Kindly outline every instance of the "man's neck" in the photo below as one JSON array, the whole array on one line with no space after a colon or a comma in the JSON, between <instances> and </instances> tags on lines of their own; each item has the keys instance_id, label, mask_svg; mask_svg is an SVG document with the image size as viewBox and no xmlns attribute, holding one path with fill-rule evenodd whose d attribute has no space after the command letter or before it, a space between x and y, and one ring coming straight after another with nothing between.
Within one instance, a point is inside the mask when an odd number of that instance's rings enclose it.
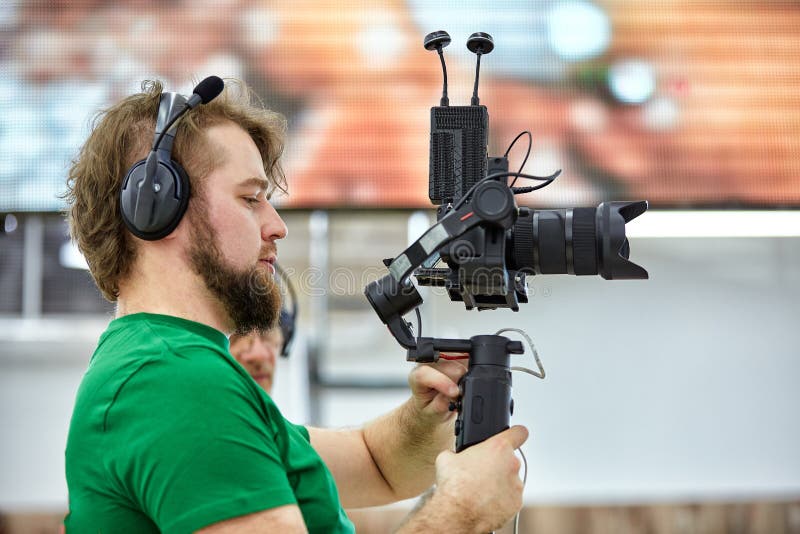
<instances>
[{"instance_id":1,"label":"man's neck","mask_svg":"<svg viewBox=\"0 0 800 534\"><path fill-rule=\"evenodd\" d=\"M221 303L209 293L199 277L193 274L174 277L156 275L152 271L148 273L139 271L125 284L121 287L116 309L116 318L141 312L174 316L207 325L229 335L233 328Z\"/></svg>"}]
</instances>

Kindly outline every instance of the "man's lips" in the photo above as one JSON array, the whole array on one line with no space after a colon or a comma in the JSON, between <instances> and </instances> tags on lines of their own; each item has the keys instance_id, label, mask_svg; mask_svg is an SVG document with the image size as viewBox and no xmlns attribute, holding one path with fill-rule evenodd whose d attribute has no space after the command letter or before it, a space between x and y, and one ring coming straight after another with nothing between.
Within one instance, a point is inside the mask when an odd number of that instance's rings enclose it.
<instances>
[{"instance_id":1,"label":"man's lips","mask_svg":"<svg viewBox=\"0 0 800 534\"><path fill-rule=\"evenodd\" d=\"M276 260L276 256L270 256L262 258L259 259L259 263L267 265L271 273L271 274L275 274L276 270L274 264Z\"/></svg>"},{"instance_id":2,"label":"man's lips","mask_svg":"<svg viewBox=\"0 0 800 534\"><path fill-rule=\"evenodd\" d=\"M271 374L267 373L258 373L252 375L253 379L257 381L270 380L271 380Z\"/></svg>"}]
</instances>

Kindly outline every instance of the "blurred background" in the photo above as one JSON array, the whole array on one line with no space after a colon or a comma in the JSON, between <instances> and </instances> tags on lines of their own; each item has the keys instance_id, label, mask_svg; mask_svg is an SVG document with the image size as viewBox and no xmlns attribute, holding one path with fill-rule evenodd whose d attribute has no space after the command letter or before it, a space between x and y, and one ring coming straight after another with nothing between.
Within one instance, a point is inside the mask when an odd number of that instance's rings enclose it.
<instances>
[{"instance_id":1,"label":"blurred background","mask_svg":"<svg viewBox=\"0 0 800 534\"><path fill-rule=\"evenodd\" d=\"M288 117L289 135L284 160L290 194L274 199L290 230L279 255L299 293L299 337L288 360L280 360L273 397L290 420L324 426L359 425L401 402L410 364L363 297L363 286L385 273L380 259L395 256L436 219L427 196L430 111L442 94L439 58L422 48L424 34L444 28L454 40L446 50L451 105L467 105L472 91L475 57L464 45L472 31L490 32L496 49L481 61L480 97L490 113L489 154L502 155L517 134L528 129L534 139L525 172L544 175L563 168L563 175L548 188L517 199L521 205L544 208L591 206L605 200L650 200L651 210L629 225L632 259L650 271L650 281L612 281L556 275L529 278L530 302L519 311L469 312L437 290L424 291L423 324L428 336L467 337L508 327L524 328L533 337L548 374L547 380L514 376L515 421L532 429L521 532L800 532L800 210L800 4L794 1L610 0L445 1L265 0L186 1L8 0L0 4L0 365L0 532L54 532L68 504L62 457L75 392L98 338L115 311L100 295L68 237L62 214L66 172L97 111L139 88L144 79L161 79L168 89L187 93L207 74L245 79L268 105ZM413 501L379 509L351 511L359 532L386 532L399 522ZM511 169L519 168L528 147L524 138L509 153ZM529 352L517 365L533 364Z\"/></svg>"}]
</instances>

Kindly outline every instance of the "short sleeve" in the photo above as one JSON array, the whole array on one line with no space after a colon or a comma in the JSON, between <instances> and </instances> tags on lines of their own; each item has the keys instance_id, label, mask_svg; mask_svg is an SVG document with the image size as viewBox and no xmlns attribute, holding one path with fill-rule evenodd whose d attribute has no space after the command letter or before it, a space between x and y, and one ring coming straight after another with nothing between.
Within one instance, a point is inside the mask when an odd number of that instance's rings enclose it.
<instances>
[{"instance_id":1,"label":"short sleeve","mask_svg":"<svg viewBox=\"0 0 800 534\"><path fill-rule=\"evenodd\" d=\"M296 502L283 462L286 444L286 431L280 413L271 414L238 373L226 361L187 365L180 357L168 362L156 362L143 366L120 391L106 419L107 432L117 434L115 444L124 443L119 455L112 455L114 465L109 467L126 493L165 533L192 531L217 522Z\"/></svg>"},{"instance_id":2,"label":"short sleeve","mask_svg":"<svg viewBox=\"0 0 800 534\"><path fill-rule=\"evenodd\" d=\"M288 420L287 423L294 427L303 437L306 441L310 443L310 435L308 430L305 426L296 424L288 423Z\"/></svg>"}]
</instances>

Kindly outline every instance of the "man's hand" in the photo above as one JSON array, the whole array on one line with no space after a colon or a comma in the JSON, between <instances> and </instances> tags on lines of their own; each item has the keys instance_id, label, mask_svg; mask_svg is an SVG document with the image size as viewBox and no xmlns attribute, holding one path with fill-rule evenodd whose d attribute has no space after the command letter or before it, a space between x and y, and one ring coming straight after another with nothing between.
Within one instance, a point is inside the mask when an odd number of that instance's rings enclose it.
<instances>
[{"instance_id":1,"label":"man's hand","mask_svg":"<svg viewBox=\"0 0 800 534\"><path fill-rule=\"evenodd\" d=\"M500 528L521 508L523 484L519 477L520 461L513 452L527 440L528 432L525 427L515 426L457 454L450 451L441 452L436 459L436 471L437 487L431 499L397 531L404 534L447 531L470 533L484 533Z\"/></svg>"},{"instance_id":2,"label":"man's hand","mask_svg":"<svg viewBox=\"0 0 800 534\"><path fill-rule=\"evenodd\" d=\"M408 381L412 394L412 405L421 417L435 423L444 422L454 417L455 413L449 410L449 403L457 399L459 392L457 383L467 370L466 364L460 361L440 359L436 364L420 364L410 372Z\"/></svg>"}]
</instances>

